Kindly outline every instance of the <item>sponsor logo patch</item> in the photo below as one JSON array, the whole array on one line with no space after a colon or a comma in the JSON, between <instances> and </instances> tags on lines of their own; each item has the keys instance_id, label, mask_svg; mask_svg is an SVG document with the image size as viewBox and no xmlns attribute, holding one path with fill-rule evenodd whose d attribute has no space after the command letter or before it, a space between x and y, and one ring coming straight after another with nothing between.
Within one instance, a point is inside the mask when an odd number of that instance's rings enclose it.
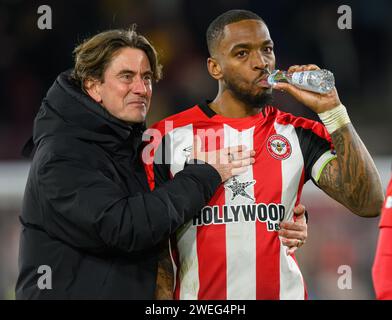
<instances>
[{"instance_id":1,"label":"sponsor logo patch","mask_svg":"<svg viewBox=\"0 0 392 320\"><path fill-rule=\"evenodd\" d=\"M253 203L255 204L231 205L226 205L220 206L216 205L212 206L206 206L200 211L199 215L194 217L192 222L194 226L201 226L216 225L238 223L255 223L256 221L265 223L268 232L272 232L280 230L279 224L285 219L285 208L283 204L277 203L279 204L271 203L268 204L264 203Z\"/></svg>"},{"instance_id":2,"label":"sponsor logo patch","mask_svg":"<svg viewBox=\"0 0 392 320\"><path fill-rule=\"evenodd\" d=\"M257 182L254 180L246 182L241 182L234 177L229 180L224 186L226 189L230 189L232 193L232 197L231 200L234 200L237 196L241 196L251 200L254 202L256 200L248 194L245 189L249 186L253 185Z\"/></svg>"}]
</instances>

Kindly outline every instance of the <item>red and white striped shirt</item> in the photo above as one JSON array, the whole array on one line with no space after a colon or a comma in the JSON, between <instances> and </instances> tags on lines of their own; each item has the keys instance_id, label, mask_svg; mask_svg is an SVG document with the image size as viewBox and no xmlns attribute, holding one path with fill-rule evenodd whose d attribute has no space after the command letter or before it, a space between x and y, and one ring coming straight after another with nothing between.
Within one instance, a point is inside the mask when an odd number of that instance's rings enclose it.
<instances>
[{"instance_id":1,"label":"red and white striped shirt","mask_svg":"<svg viewBox=\"0 0 392 320\"><path fill-rule=\"evenodd\" d=\"M382 208L382 213L379 225L380 230L379 235L376 253L375 256L372 273L373 277L373 282L377 299L386 300L392 300L392 177L387 187L386 198Z\"/></svg>"},{"instance_id":2,"label":"red and white striped shirt","mask_svg":"<svg viewBox=\"0 0 392 320\"><path fill-rule=\"evenodd\" d=\"M209 203L201 210L200 214L177 231L175 236L173 257L177 267L174 297L178 299L305 299L307 295L303 279L294 255L287 256L277 232L279 223L283 220L293 221L293 208L299 201L304 183L310 179L317 181L322 170L327 162L335 157L332 151L331 139L323 125L317 122L285 113L271 106L265 107L261 113L244 118L229 118L216 114L206 105L197 105L189 109L161 121L152 127L160 132L164 136L155 150L154 158L155 164L146 166L151 188L171 178L183 168L193 144L194 135L201 136L204 149L208 151L241 144L256 151L255 162L246 172L233 178L221 185Z\"/></svg>"}]
</instances>

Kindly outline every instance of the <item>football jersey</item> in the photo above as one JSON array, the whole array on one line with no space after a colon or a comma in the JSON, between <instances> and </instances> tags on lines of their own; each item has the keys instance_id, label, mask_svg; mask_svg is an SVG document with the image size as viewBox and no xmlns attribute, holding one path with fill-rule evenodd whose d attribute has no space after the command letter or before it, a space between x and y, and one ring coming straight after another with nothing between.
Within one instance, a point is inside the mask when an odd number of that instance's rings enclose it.
<instances>
[{"instance_id":1,"label":"football jersey","mask_svg":"<svg viewBox=\"0 0 392 320\"><path fill-rule=\"evenodd\" d=\"M266 107L258 114L242 118L228 118L217 114L205 104L200 104L163 120L154 125L149 135L153 137L151 144L154 164L145 165L151 189L175 176L184 166L191 152L195 134L201 138L203 151L209 151L241 144L256 151L255 162L245 173L233 177L221 185L209 202L195 217L176 232L172 245L176 272L174 299L306 299L306 291L303 279L294 255L288 256L277 232L280 221L293 221L293 208L299 201L304 183L310 179L317 181L326 163L335 157L330 137L321 123L289 114L270 106Z\"/></svg>"},{"instance_id":2,"label":"football jersey","mask_svg":"<svg viewBox=\"0 0 392 320\"><path fill-rule=\"evenodd\" d=\"M373 282L377 299L388 300L392 300L392 226L392 177L387 188L386 198L382 208L382 212L379 226L380 228L377 247L372 272Z\"/></svg>"},{"instance_id":3,"label":"football jersey","mask_svg":"<svg viewBox=\"0 0 392 320\"><path fill-rule=\"evenodd\" d=\"M392 227L392 177L387 188L386 196L385 201L383 205L381 218L380 223L380 227Z\"/></svg>"}]
</instances>

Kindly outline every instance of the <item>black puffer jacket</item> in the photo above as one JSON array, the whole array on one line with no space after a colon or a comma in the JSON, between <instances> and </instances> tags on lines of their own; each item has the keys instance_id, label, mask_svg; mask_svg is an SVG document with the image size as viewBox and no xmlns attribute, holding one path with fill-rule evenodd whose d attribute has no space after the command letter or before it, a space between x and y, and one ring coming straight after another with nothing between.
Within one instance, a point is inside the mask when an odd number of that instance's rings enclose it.
<instances>
[{"instance_id":1,"label":"black puffer jacket","mask_svg":"<svg viewBox=\"0 0 392 320\"><path fill-rule=\"evenodd\" d=\"M19 262L19 275L16 287L16 298L24 299L153 299L157 272L157 254L160 244L181 225L192 218L212 196L220 183L220 176L211 165L189 165L171 181L150 193L140 157L142 126L130 126L115 118L78 88L69 78L69 71L59 76L48 92L36 117L34 127L34 143L37 148L32 163L25 192L22 214L20 218L22 225ZM40 289L37 282L44 274L38 273L39 266L50 266L51 272L51 289L47 289L49 283L45 278L46 289Z\"/></svg>"}]
</instances>

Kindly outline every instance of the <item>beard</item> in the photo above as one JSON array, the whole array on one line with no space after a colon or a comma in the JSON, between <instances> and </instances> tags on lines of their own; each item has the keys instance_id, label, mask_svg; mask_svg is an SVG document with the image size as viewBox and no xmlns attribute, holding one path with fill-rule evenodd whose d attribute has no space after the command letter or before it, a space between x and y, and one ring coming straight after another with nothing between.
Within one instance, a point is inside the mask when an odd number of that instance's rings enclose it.
<instances>
[{"instance_id":1,"label":"beard","mask_svg":"<svg viewBox=\"0 0 392 320\"><path fill-rule=\"evenodd\" d=\"M238 84L236 80L226 81L226 85L228 89L232 92L237 99L243 102L247 105L253 108L259 109L271 104L273 100L272 89L267 89L259 94L255 94L250 91L252 90L247 90Z\"/></svg>"}]
</instances>

